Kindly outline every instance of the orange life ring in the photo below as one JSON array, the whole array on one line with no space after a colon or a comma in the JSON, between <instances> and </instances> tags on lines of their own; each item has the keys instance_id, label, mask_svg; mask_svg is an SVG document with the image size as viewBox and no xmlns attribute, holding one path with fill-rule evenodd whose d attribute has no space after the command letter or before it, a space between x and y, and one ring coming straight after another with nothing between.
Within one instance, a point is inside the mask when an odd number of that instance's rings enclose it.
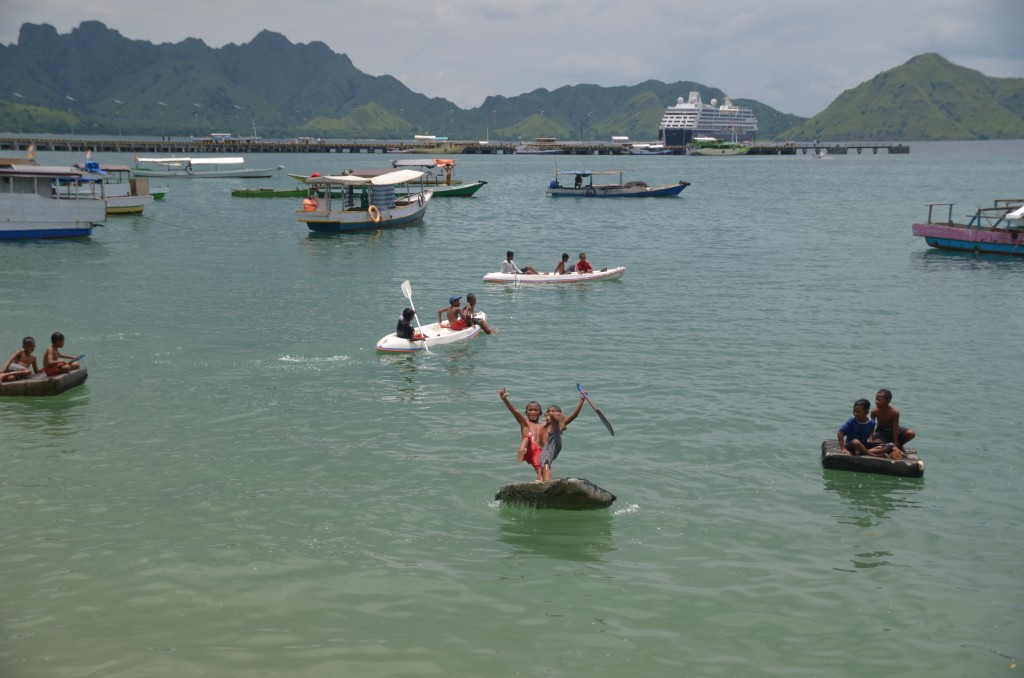
<instances>
[{"instance_id":1,"label":"orange life ring","mask_svg":"<svg viewBox=\"0 0 1024 678\"><path fill-rule=\"evenodd\" d=\"M303 202L303 206L305 211L316 211L318 208L318 200L314 197L307 197Z\"/></svg>"},{"instance_id":2,"label":"orange life ring","mask_svg":"<svg viewBox=\"0 0 1024 678\"><path fill-rule=\"evenodd\" d=\"M376 205L371 204L368 209L368 215L370 219L373 223L379 223L381 220L381 215L379 210Z\"/></svg>"}]
</instances>

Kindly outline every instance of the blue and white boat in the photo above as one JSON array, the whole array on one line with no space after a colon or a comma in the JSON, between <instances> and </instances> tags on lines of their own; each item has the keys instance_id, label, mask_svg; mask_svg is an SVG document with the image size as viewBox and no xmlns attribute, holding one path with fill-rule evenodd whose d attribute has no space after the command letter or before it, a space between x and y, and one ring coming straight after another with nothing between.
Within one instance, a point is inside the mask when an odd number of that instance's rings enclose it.
<instances>
[{"instance_id":1,"label":"blue and white boat","mask_svg":"<svg viewBox=\"0 0 1024 678\"><path fill-rule=\"evenodd\" d=\"M77 237L90 235L94 223L103 222L106 216L106 203L103 198L102 180L87 178L83 172L71 167L40 166L30 159L0 159L0 240Z\"/></svg>"},{"instance_id":2,"label":"blue and white boat","mask_svg":"<svg viewBox=\"0 0 1024 678\"><path fill-rule=\"evenodd\" d=\"M429 189L414 190L409 184L420 181L425 172L414 170L398 170L374 176L362 176L351 174L311 177L304 179L310 188L302 210L297 211L298 221L306 224L311 231L332 233L413 225L422 221L433 194ZM396 194L396 186L403 186L407 192Z\"/></svg>"}]
</instances>

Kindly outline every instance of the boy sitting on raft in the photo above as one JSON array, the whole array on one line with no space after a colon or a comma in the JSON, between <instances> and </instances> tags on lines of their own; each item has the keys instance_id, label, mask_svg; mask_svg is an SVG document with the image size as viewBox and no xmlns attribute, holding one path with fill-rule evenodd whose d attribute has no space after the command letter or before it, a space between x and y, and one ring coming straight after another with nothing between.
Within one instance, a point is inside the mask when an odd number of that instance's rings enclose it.
<instances>
[{"instance_id":1,"label":"boy sitting on raft","mask_svg":"<svg viewBox=\"0 0 1024 678\"><path fill-rule=\"evenodd\" d=\"M59 332L54 332L51 337L51 345L44 354L43 368L47 376L54 377L80 368L80 366L75 357L64 355L59 350L64 347L65 339L63 334Z\"/></svg>"},{"instance_id":2,"label":"boy sitting on raft","mask_svg":"<svg viewBox=\"0 0 1024 678\"><path fill-rule=\"evenodd\" d=\"M853 416L844 423L837 432L838 444L841 451L847 454L887 457L889 452L892 451L891 458L899 460L903 454L898 450L893 451L889 448L879 441L874 440L876 425L876 421L868 416L870 405L869 401L865 399L858 399L853 406Z\"/></svg>"},{"instance_id":3,"label":"boy sitting on raft","mask_svg":"<svg viewBox=\"0 0 1024 678\"><path fill-rule=\"evenodd\" d=\"M26 378L40 371L37 363L37 359L33 352L35 348L35 339L30 336L23 339L22 349L15 352L7 361L0 376L0 382L14 381L20 379Z\"/></svg>"}]
</instances>

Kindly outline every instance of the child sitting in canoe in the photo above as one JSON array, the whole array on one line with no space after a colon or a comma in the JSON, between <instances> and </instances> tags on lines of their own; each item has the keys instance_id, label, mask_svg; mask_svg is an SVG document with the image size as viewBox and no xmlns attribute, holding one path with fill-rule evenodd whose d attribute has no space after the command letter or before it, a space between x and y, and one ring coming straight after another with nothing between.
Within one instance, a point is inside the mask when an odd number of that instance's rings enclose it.
<instances>
[{"instance_id":1,"label":"child sitting in canoe","mask_svg":"<svg viewBox=\"0 0 1024 678\"><path fill-rule=\"evenodd\" d=\"M62 354L60 350L64 346L65 338L63 334L59 332L54 332L51 336L51 345L44 354L43 365L43 369L47 376L54 377L80 368L78 361L82 356L74 357Z\"/></svg>"},{"instance_id":2,"label":"child sitting in canoe","mask_svg":"<svg viewBox=\"0 0 1024 678\"><path fill-rule=\"evenodd\" d=\"M426 338L420 333L413 329L411 322L415 316L415 310L410 308L405 308L400 319L398 321L396 329L396 337L412 341L421 341Z\"/></svg>"}]
</instances>

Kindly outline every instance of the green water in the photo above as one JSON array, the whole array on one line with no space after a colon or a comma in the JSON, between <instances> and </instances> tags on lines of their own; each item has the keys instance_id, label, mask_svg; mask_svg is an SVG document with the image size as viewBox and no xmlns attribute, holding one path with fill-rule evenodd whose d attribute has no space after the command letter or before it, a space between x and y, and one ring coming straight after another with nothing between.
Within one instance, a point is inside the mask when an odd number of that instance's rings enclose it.
<instances>
[{"instance_id":1,"label":"green water","mask_svg":"<svg viewBox=\"0 0 1024 678\"><path fill-rule=\"evenodd\" d=\"M0 243L0 339L5 360L32 333L43 348L54 329L67 335L66 353L87 353L87 384L54 398L0 400L0 676L57 676L964 676L1006 675L1024 652L1020 435L1024 260L932 252L909 232L926 202L953 201L959 216L1001 197L1024 197L1024 142L911 144L911 155L812 158L550 157L460 157L457 174L490 182L474 199L434 200L421 227L331 237L313 236L294 219L298 201L232 199L231 187L289 186L289 180L167 180L172 192L140 217L112 218L85 241ZM495 394L504 385L515 403L574 405L580 381L616 427L613 439L588 408L569 429L554 475L585 477L619 496L610 511L570 513L502 508L492 498L502 483L533 478L531 468L516 464L517 427ZM853 400L890 387L928 467L922 481L821 470L818 447L848 417ZM474 291L500 334L422 355L376 355L373 344L395 326L406 278L425 321L453 295ZM632 201L553 200L543 195L556 161L561 169L622 169L652 184L692 182L679 198ZM595 266L626 265L622 280L539 290L481 283L508 248L520 263L550 271L564 252L586 251ZM386 165L386 156L277 155L249 158L251 164L304 172ZM42 154L44 164L76 161L73 155Z\"/></svg>"}]
</instances>

